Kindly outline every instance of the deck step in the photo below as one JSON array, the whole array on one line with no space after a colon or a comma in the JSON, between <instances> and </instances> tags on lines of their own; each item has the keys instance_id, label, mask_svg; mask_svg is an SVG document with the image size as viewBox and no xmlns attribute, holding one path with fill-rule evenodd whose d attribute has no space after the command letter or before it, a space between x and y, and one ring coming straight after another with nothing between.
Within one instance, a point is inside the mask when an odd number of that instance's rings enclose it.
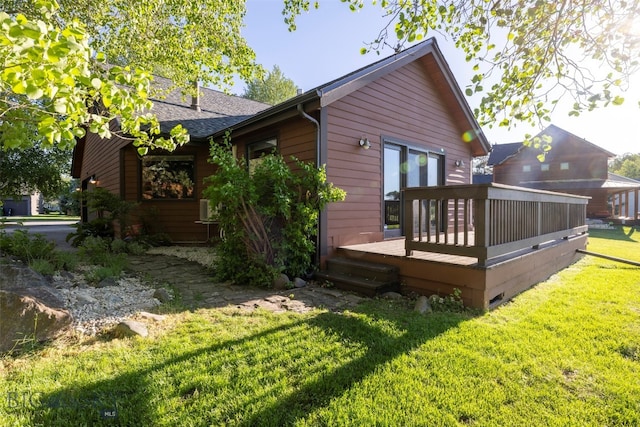
<instances>
[{"instance_id":1,"label":"deck step","mask_svg":"<svg viewBox=\"0 0 640 427\"><path fill-rule=\"evenodd\" d=\"M327 270L316 273L316 278L320 280L325 280L331 282L340 289L357 292L372 297L385 292L392 291L397 291L399 288L399 273L398 268L393 266L337 257L327 260Z\"/></svg>"}]
</instances>

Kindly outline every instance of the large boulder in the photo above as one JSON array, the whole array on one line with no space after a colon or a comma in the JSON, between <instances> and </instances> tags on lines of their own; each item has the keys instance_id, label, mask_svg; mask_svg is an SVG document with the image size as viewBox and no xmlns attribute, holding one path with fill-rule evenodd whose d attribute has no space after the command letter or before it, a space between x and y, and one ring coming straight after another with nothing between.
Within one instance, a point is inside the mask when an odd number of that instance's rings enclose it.
<instances>
[{"instance_id":1,"label":"large boulder","mask_svg":"<svg viewBox=\"0 0 640 427\"><path fill-rule=\"evenodd\" d=\"M6 352L28 342L35 341L41 342L53 338L62 329L71 324L72 316L64 307L64 303L57 291L51 287L46 279L36 272L22 264L3 259L0 264L0 352Z\"/></svg>"},{"instance_id":2,"label":"large boulder","mask_svg":"<svg viewBox=\"0 0 640 427\"><path fill-rule=\"evenodd\" d=\"M49 307L34 297L19 295L15 293L0 290L0 353L13 349L33 340L40 342L48 340L56 336L60 331L71 323L72 319L70 313L66 310Z\"/></svg>"}]
</instances>

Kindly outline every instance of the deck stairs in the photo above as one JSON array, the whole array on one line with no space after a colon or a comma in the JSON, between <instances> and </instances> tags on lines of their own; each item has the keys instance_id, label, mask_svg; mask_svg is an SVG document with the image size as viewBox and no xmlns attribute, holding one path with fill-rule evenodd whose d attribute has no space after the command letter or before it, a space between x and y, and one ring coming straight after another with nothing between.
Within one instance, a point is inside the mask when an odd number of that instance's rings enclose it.
<instances>
[{"instance_id":1,"label":"deck stairs","mask_svg":"<svg viewBox=\"0 0 640 427\"><path fill-rule=\"evenodd\" d=\"M399 271L397 267L389 265L369 262L342 257L335 257L327 260L326 265L326 270L318 272L315 275L317 280L324 280L333 283L337 288L345 290L352 291L372 297L386 292L399 290L400 286Z\"/></svg>"}]
</instances>

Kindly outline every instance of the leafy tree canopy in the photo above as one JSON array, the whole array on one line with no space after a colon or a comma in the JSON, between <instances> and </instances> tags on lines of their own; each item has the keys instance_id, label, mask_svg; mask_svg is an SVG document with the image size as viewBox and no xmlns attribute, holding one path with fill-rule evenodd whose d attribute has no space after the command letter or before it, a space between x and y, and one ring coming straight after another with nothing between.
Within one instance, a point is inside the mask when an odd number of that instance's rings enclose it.
<instances>
[{"instance_id":1,"label":"leafy tree canopy","mask_svg":"<svg viewBox=\"0 0 640 427\"><path fill-rule=\"evenodd\" d=\"M0 150L0 199L20 196L38 191L48 200L55 198L64 192L68 184L63 180L62 174L69 170L70 162L69 152L56 146L46 147L42 142L36 142L33 146L23 149L12 149Z\"/></svg>"},{"instance_id":2,"label":"leafy tree canopy","mask_svg":"<svg viewBox=\"0 0 640 427\"><path fill-rule=\"evenodd\" d=\"M475 73L465 91L468 96L479 94L481 99L475 113L481 125L512 127L518 122L526 122L544 127L559 100L566 97L574 102L569 114L577 117L582 111L624 103L623 93L628 84L629 76L639 68L640 46L640 2L624 0L554 1L524 0L371 0L372 5L378 5L389 22L380 32L378 37L362 48L362 52L379 51L387 45L398 51L405 44L420 40L433 32L442 34L454 41L456 46L464 52ZM295 16L312 7L310 0L285 0L283 13L290 30L295 30ZM353 12L365 7L366 0L342 0ZM313 7L318 7L321 1L314 1Z\"/></svg>"},{"instance_id":3,"label":"leafy tree canopy","mask_svg":"<svg viewBox=\"0 0 640 427\"><path fill-rule=\"evenodd\" d=\"M163 75L187 91L197 79L203 84L230 85L235 74L249 81L263 71L254 63L255 55L240 35L245 9L243 0L147 0L143 1L113 0L7 0L0 15L0 56L2 63L0 70L0 147L12 148L32 146L34 134L43 139L46 146L70 147L88 130L104 137L111 136L109 122L118 116L122 134L132 138L143 155L149 146L170 149L189 140L181 126L176 127L168 138L158 138L159 126L155 117L147 113L151 106L148 98L153 89L151 72Z\"/></svg>"},{"instance_id":4,"label":"leafy tree canopy","mask_svg":"<svg viewBox=\"0 0 640 427\"><path fill-rule=\"evenodd\" d=\"M58 6L53 0L37 0L31 7L38 11L40 18L28 18L22 13L11 15L0 11L0 56L2 63L0 70L0 148L5 149L36 147L39 141L44 148L58 147L64 149L72 147L76 138L84 136L87 129L107 138L111 135L110 122L119 117L122 134L131 137L143 152L147 146L156 146L170 149L189 139L182 127L173 128L170 138L153 138L160 133L159 123L153 115L146 113L151 106L148 96L152 77L142 70L115 66L110 67L98 66L105 56L94 52L89 45L89 36L80 22L73 20L62 26L56 25Z\"/></svg>"},{"instance_id":5,"label":"leafy tree canopy","mask_svg":"<svg viewBox=\"0 0 640 427\"><path fill-rule=\"evenodd\" d=\"M630 154L628 153L621 156L616 157L609 166L610 171L619 175L638 180L640 180L640 154Z\"/></svg>"},{"instance_id":6,"label":"leafy tree canopy","mask_svg":"<svg viewBox=\"0 0 640 427\"><path fill-rule=\"evenodd\" d=\"M277 65L274 65L272 71L268 72L263 79L257 78L248 83L245 91L243 97L257 101L274 105L289 99L297 94L297 86L293 81L285 76Z\"/></svg>"}]
</instances>

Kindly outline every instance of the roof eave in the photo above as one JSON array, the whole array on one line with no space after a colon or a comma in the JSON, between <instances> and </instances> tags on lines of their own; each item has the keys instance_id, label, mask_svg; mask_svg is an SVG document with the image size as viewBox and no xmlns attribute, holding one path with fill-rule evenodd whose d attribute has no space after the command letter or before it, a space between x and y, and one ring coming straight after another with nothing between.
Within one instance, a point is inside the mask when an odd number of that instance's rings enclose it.
<instances>
[{"instance_id":1,"label":"roof eave","mask_svg":"<svg viewBox=\"0 0 640 427\"><path fill-rule=\"evenodd\" d=\"M249 126L271 117L276 116L291 109L296 109L299 104L305 104L320 99L320 94L316 89L296 96L290 99L258 113L242 121L218 131L206 138L209 139L216 139L222 137L228 132L234 133L233 132Z\"/></svg>"}]
</instances>

